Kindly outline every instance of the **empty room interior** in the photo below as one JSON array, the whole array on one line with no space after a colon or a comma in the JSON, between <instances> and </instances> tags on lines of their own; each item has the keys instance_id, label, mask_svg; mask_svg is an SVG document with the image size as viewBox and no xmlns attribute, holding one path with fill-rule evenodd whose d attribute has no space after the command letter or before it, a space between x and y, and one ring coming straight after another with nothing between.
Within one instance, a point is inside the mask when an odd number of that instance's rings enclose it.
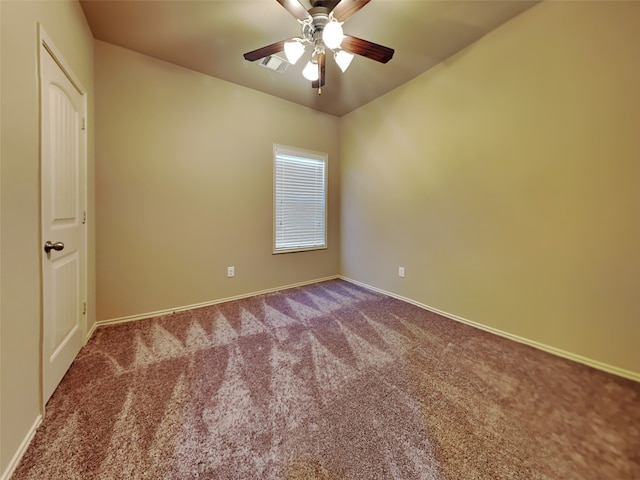
<instances>
[{"instance_id":1,"label":"empty room interior","mask_svg":"<svg viewBox=\"0 0 640 480\"><path fill-rule=\"evenodd\" d=\"M640 1L1 1L0 478L640 478ZM279 149L325 158L322 247L278 252L274 201L275 162ZM289 68L282 73L242 54L312 29L327 10L348 17L342 26L354 49L356 36L395 49L383 63L358 50L346 72L323 45L320 81L301 76L305 60L290 65L281 51L274 58ZM51 130L43 113L57 107L42 85L55 70L79 93L77 195L66 195L65 170L53 175L49 191L46 165ZM77 312L76 359L59 384L48 343L60 341L60 352L72 334L47 329L51 312ZM52 266L67 251L55 235L72 222L81 233L77 267ZM72 202L72 213L48 226L49 203ZM71 306L57 294L78 275Z\"/></svg>"}]
</instances>

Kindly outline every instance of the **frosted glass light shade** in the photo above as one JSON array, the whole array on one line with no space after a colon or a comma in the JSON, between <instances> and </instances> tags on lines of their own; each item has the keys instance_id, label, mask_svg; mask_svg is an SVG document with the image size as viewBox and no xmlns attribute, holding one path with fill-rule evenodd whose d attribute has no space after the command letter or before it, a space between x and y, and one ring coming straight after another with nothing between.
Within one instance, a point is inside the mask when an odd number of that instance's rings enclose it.
<instances>
[{"instance_id":1,"label":"frosted glass light shade","mask_svg":"<svg viewBox=\"0 0 640 480\"><path fill-rule=\"evenodd\" d=\"M304 45L300 41L296 40L293 40L285 42L284 47L285 54L290 64L295 64L304 53L305 49Z\"/></svg>"},{"instance_id":2,"label":"frosted glass light shade","mask_svg":"<svg viewBox=\"0 0 640 480\"><path fill-rule=\"evenodd\" d=\"M343 50L338 50L334 56L335 60L342 72L346 71L354 57L354 55L350 53Z\"/></svg>"},{"instance_id":3,"label":"frosted glass light shade","mask_svg":"<svg viewBox=\"0 0 640 480\"><path fill-rule=\"evenodd\" d=\"M327 47L331 49L335 49L339 47L344 37L343 30L339 22L335 21L330 21L332 22L327 23L323 30L322 35L322 39L324 43Z\"/></svg>"},{"instance_id":4,"label":"frosted glass light shade","mask_svg":"<svg viewBox=\"0 0 640 480\"><path fill-rule=\"evenodd\" d=\"M318 80L319 77L318 64L311 61L309 61L302 71L303 75L307 80L314 81Z\"/></svg>"}]
</instances>

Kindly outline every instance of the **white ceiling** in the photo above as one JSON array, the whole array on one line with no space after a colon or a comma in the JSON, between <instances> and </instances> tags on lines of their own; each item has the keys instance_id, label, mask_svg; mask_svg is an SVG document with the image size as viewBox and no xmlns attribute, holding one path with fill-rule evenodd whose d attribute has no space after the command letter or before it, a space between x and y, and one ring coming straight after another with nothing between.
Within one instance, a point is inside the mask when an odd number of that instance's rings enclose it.
<instances>
[{"instance_id":1,"label":"white ceiling","mask_svg":"<svg viewBox=\"0 0 640 480\"><path fill-rule=\"evenodd\" d=\"M332 58L327 58L326 83L321 96L301 74L306 57L280 74L243 59L243 53L295 36L301 36L298 21L275 0L153 0L79 0L95 38L212 76L257 90L330 114L341 116L378 97L417 76L459 51L501 24L535 4L539 0L373 0L352 16L343 26L345 33L393 48L396 54L388 64L382 64L357 55L346 73L341 73ZM308 0L300 0L307 10L311 6Z\"/></svg>"}]
</instances>

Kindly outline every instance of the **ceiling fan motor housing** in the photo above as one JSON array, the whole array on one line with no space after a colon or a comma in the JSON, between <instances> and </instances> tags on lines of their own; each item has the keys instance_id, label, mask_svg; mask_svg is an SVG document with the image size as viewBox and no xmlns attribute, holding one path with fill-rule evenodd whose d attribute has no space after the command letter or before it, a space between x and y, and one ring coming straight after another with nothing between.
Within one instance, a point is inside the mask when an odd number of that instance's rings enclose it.
<instances>
[{"instance_id":1,"label":"ceiling fan motor housing","mask_svg":"<svg viewBox=\"0 0 640 480\"><path fill-rule=\"evenodd\" d=\"M330 22L329 9L325 7L319 6L310 9L309 13L311 17L308 21L303 22L302 31L303 38L308 42L317 44L319 40L321 40L324 27Z\"/></svg>"}]
</instances>

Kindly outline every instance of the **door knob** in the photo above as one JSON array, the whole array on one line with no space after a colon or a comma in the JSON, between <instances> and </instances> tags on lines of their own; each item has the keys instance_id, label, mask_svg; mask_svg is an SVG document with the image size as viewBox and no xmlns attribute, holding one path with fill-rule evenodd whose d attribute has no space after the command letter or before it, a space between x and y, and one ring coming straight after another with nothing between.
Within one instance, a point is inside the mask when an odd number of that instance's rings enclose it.
<instances>
[{"instance_id":1,"label":"door knob","mask_svg":"<svg viewBox=\"0 0 640 480\"><path fill-rule=\"evenodd\" d=\"M52 250L60 251L64 249L64 243L62 242L56 242L55 244L49 241L45 241L47 242L44 245L44 249L46 253L48 253Z\"/></svg>"}]
</instances>

